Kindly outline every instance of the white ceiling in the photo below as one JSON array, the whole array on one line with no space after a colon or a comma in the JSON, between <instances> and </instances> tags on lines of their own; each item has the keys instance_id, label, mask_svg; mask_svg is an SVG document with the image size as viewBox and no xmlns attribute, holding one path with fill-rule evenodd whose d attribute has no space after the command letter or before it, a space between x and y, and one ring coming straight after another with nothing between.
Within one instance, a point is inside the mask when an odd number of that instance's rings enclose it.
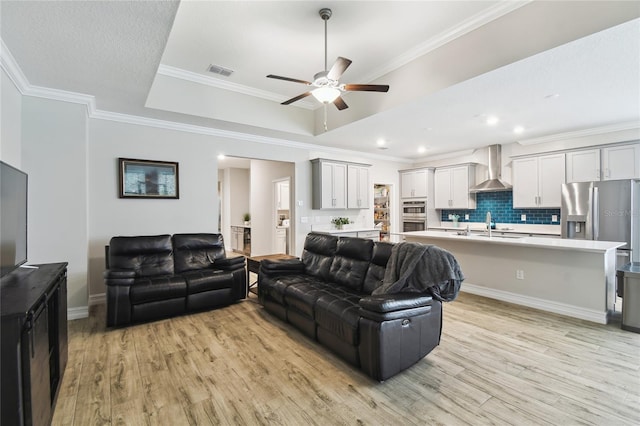
<instances>
[{"instance_id":1,"label":"white ceiling","mask_svg":"<svg viewBox=\"0 0 640 426\"><path fill-rule=\"evenodd\" d=\"M429 155L585 129L640 122L640 2L536 2L458 1L371 2L365 1L215 2L127 1L24 2L4 1L0 2L1 38L32 85L94 95L98 109L277 138L416 160ZM270 73L308 80L323 68L324 25L317 12L321 7L332 7L333 15L328 22L328 63L341 55L354 61L340 82L390 84L390 93L350 93L343 95L350 108L339 113L329 104L326 133L323 128L323 108L312 99L285 107L278 103L306 91L306 86L265 78ZM211 63L234 70L228 78L206 72ZM487 127L483 121L489 113L501 117L497 127ZM511 132L514 125L522 125L526 131L520 137ZM383 137L387 150L380 152L375 142ZM419 145L427 152L417 154Z\"/></svg>"}]
</instances>

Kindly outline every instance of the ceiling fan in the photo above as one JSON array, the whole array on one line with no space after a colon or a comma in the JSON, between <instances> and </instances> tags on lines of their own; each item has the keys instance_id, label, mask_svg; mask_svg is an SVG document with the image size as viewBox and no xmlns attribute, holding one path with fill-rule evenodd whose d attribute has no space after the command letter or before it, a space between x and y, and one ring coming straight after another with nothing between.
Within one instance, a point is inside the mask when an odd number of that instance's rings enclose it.
<instances>
[{"instance_id":1,"label":"ceiling fan","mask_svg":"<svg viewBox=\"0 0 640 426\"><path fill-rule=\"evenodd\" d=\"M270 74L266 76L270 78L299 83L314 87L314 89L292 98L282 103L282 105L288 105L312 94L319 101L325 104L332 103L341 111L349 107L340 95L344 92L355 91L388 92L389 85L360 84L343 84L339 83L339 79L353 61L343 57L338 57L330 70L327 70L327 21L332 15L332 10L328 8L324 8L319 11L320 17L324 20L325 32L325 51L324 70L315 74L313 82Z\"/></svg>"}]
</instances>

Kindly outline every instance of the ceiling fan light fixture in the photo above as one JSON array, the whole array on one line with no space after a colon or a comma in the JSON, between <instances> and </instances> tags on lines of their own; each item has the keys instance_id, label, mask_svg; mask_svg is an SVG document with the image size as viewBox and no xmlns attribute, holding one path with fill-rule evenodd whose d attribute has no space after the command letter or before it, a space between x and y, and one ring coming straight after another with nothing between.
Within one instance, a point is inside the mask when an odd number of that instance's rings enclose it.
<instances>
[{"instance_id":1,"label":"ceiling fan light fixture","mask_svg":"<svg viewBox=\"0 0 640 426\"><path fill-rule=\"evenodd\" d=\"M311 91L312 95L320 102L326 104L334 102L341 94L340 90L334 87L319 87Z\"/></svg>"}]
</instances>

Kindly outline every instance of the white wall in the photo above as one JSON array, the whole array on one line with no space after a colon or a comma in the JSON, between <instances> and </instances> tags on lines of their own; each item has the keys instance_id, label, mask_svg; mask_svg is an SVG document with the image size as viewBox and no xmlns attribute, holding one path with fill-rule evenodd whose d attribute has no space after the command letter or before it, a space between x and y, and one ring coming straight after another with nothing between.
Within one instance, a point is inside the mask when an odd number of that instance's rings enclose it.
<instances>
[{"instance_id":1,"label":"white wall","mask_svg":"<svg viewBox=\"0 0 640 426\"><path fill-rule=\"evenodd\" d=\"M251 187L250 176L251 173L249 169L239 168L229 168L229 201L229 221L231 226L238 225L243 225L244 219L244 213L251 213L251 195L250 191Z\"/></svg>"},{"instance_id":2,"label":"white wall","mask_svg":"<svg viewBox=\"0 0 640 426\"><path fill-rule=\"evenodd\" d=\"M68 305L70 309L87 309L87 164L87 129L86 106L32 97L23 97L22 102L22 168L29 176L28 213L28 259L30 264L59 262L68 261Z\"/></svg>"},{"instance_id":3,"label":"white wall","mask_svg":"<svg viewBox=\"0 0 640 426\"><path fill-rule=\"evenodd\" d=\"M0 110L0 159L6 163L20 169L21 165L21 128L22 106L22 96L2 68L0 72L0 93L1 97Z\"/></svg>"},{"instance_id":4,"label":"white wall","mask_svg":"<svg viewBox=\"0 0 640 426\"><path fill-rule=\"evenodd\" d=\"M90 180L89 187L89 237L90 295L105 293L102 274L104 270L104 247L113 236L128 235L151 235L196 232L218 232L217 171L216 144L212 144L206 136L108 121L91 119L89 123L89 138L90 142L88 166ZM152 160L173 161L179 162L180 199L118 199L118 172L117 159L120 157Z\"/></svg>"}]
</instances>

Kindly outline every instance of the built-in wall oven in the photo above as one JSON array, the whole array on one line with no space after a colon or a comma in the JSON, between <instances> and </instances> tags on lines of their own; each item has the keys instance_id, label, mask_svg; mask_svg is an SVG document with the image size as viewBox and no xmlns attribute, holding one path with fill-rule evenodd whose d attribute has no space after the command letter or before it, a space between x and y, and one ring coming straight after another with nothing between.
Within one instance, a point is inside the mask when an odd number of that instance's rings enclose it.
<instances>
[{"instance_id":1,"label":"built-in wall oven","mask_svg":"<svg viewBox=\"0 0 640 426\"><path fill-rule=\"evenodd\" d=\"M427 229L427 217L426 213L427 203L426 199L417 200L414 199L410 200L402 200L402 232L423 231Z\"/></svg>"}]
</instances>

